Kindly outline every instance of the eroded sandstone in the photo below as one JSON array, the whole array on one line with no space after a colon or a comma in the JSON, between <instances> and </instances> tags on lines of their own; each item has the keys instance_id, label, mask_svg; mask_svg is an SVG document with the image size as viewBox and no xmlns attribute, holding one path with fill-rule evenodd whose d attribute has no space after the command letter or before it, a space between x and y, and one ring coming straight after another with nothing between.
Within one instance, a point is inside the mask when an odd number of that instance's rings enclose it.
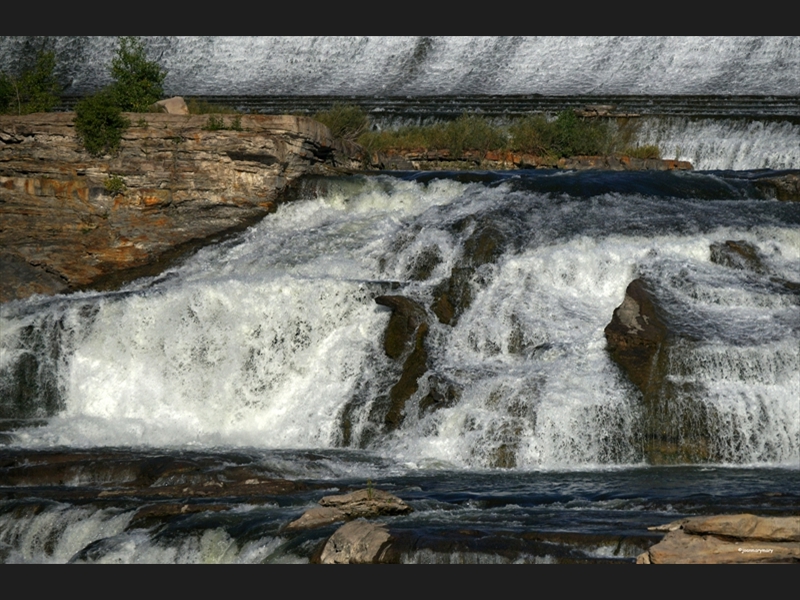
<instances>
[{"instance_id":1,"label":"eroded sandstone","mask_svg":"<svg viewBox=\"0 0 800 600\"><path fill-rule=\"evenodd\" d=\"M0 116L0 245L3 249L0 301L4 302L37 293L51 294L93 287L114 287L126 280L159 272L167 263L186 252L226 234L245 228L275 209L288 189L307 174L335 174L362 166L358 146L333 138L326 126L306 117L254 115L241 115L238 129L207 130L207 115L126 114L132 125L125 131L119 152L97 158L90 156L80 144L73 125L74 113L40 113L23 116Z\"/></svg>"}]
</instances>

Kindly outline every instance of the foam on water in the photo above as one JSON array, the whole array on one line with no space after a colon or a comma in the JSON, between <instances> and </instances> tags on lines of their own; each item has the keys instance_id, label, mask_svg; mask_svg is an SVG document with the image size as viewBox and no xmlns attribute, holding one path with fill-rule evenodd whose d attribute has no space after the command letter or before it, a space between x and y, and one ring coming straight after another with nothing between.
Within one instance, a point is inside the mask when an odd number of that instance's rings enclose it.
<instances>
[{"instance_id":1,"label":"foam on water","mask_svg":"<svg viewBox=\"0 0 800 600\"><path fill-rule=\"evenodd\" d=\"M119 294L79 294L55 300L33 299L3 306L2 366L6 373L30 347L31 330L41 332L39 371L55 379L62 406L45 426L16 432L19 445L304 448L332 448L341 443L344 413L350 411L351 442L405 464L479 468L559 469L642 463L639 395L607 355L603 331L632 278L646 277L687 343L674 349L667 375L675 383L690 377L695 396L712 415L712 460L737 464L795 464L800 454L800 354L800 308L780 278L796 281L800 256L799 231L791 224L754 225L760 219L753 203L680 201L608 194L592 199L566 198L516 190L507 184L490 186L442 179L425 184L386 177L342 181L315 199L289 204L235 240L202 251L163 278L138 282ZM407 405L404 425L392 433L375 435L374 402L396 382L397 369L385 355L381 341L390 313L373 301L381 293L403 294L430 308L435 290L463 260L464 243L482 222L502 231L507 244L498 259L475 270L471 282L472 303L454 326L442 324L430 313L429 368ZM745 272L711 262L710 244L732 239L749 242L759 249L766 273ZM429 414L416 406L436 382L451 382L460 390L458 402ZM422 255L434 248L440 260L423 281L410 275Z\"/></svg>"}]
</instances>

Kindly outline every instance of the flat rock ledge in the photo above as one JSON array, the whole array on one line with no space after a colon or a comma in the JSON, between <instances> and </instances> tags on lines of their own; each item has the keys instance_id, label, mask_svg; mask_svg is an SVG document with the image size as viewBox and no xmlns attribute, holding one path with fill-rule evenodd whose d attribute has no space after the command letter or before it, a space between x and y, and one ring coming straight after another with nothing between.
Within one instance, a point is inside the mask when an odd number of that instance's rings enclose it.
<instances>
[{"instance_id":1,"label":"flat rock ledge","mask_svg":"<svg viewBox=\"0 0 800 600\"><path fill-rule=\"evenodd\" d=\"M652 531L667 531L663 540L637 557L636 564L739 564L762 563L800 563L800 516L780 517L761 517L750 514L737 514L687 518L664 525L647 528Z\"/></svg>"},{"instance_id":2,"label":"flat rock ledge","mask_svg":"<svg viewBox=\"0 0 800 600\"><path fill-rule=\"evenodd\" d=\"M308 510L300 517L286 526L286 530L298 530L315 528L341 521L347 521L393 515L407 514L413 510L409 505L399 498L383 490L371 489L361 489L348 494L323 497L319 502L320 506Z\"/></svg>"}]
</instances>

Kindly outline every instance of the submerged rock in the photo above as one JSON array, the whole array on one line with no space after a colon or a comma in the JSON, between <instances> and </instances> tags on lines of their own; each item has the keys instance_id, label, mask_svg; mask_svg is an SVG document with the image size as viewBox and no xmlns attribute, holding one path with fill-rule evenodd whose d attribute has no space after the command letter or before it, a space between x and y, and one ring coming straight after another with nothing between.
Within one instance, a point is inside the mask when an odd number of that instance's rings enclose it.
<instances>
[{"instance_id":1,"label":"submerged rock","mask_svg":"<svg viewBox=\"0 0 800 600\"><path fill-rule=\"evenodd\" d=\"M724 242L711 243L710 248L710 258L712 262L728 267L737 269L746 270L761 274L765 273L766 269L762 258L758 249L752 244L743 240L728 240Z\"/></svg>"},{"instance_id":2,"label":"submerged rock","mask_svg":"<svg viewBox=\"0 0 800 600\"><path fill-rule=\"evenodd\" d=\"M800 563L800 517L761 517L750 514L739 514L691 518L649 529L668 532L664 539L637 558L637 564L707 564Z\"/></svg>"}]
</instances>

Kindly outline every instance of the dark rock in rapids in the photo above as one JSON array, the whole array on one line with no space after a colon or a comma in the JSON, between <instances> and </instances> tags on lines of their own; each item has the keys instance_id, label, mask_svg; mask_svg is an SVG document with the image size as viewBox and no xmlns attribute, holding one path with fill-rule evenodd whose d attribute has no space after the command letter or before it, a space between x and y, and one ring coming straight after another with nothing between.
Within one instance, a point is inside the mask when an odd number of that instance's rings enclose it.
<instances>
[{"instance_id":1,"label":"dark rock in rapids","mask_svg":"<svg viewBox=\"0 0 800 600\"><path fill-rule=\"evenodd\" d=\"M473 298L472 287L474 278L481 266L495 262L505 252L508 241L504 232L488 219L476 222L474 217L470 217L455 225L456 231L463 231L474 225L474 229L464 242L463 256L458 265L452 269L450 276L434 289L434 302L431 308L441 323L455 326L462 313L472 304Z\"/></svg>"},{"instance_id":2,"label":"dark rock in rapids","mask_svg":"<svg viewBox=\"0 0 800 600\"><path fill-rule=\"evenodd\" d=\"M668 329L657 312L654 300L644 281L637 278L628 285L622 305L615 309L611 321L604 330L610 355L623 369L629 378L643 393L647 393L656 382L653 377L654 359L667 339Z\"/></svg>"},{"instance_id":3,"label":"dark rock in rapids","mask_svg":"<svg viewBox=\"0 0 800 600\"><path fill-rule=\"evenodd\" d=\"M755 186L766 195L784 201L800 201L800 171L794 171L775 175L769 175L757 178L753 181Z\"/></svg>"},{"instance_id":4,"label":"dark rock in rapids","mask_svg":"<svg viewBox=\"0 0 800 600\"><path fill-rule=\"evenodd\" d=\"M392 311L384 339L384 346L387 356L397 361L402 361L402 371L399 379L391 388L388 395L388 405L384 419L387 430L392 431L401 425L405 417L406 403L419 388L419 380L428 370L428 353L425 347L425 339L429 330L425 309L416 302L402 296L379 296L375 300L378 304L389 307ZM381 405L386 404L385 400L376 404Z\"/></svg>"},{"instance_id":5,"label":"dark rock in rapids","mask_svg":"<svg viewBox=\"0 0 800 600\"><path fill-rule=\"evenodd\" d=\"M766 268L758 250L753 244L743 240L734 241L729 239L729 241L713 243L710 245L711 261L720 265L732 268L747 270L757 273L762 274L766 272Z\"/></svg>"},{"instance_id":6,"label":"dark rock in rapids","mask_svg":"<svg viewBox=\"0 0 800 600\"><path fill-rule=\"evenodd\" d=\"M692 381L677 383L668 377L670 361L681 353L688 340L684 340L671 329L666 313L659 308L655 297L645 281L637 279L629 284L622 304L614 311L611 322L605 328L608 352L627 377L641 392L641 433L645 455L651 464L664 464L707 461L709 457L708 439L711 416L706 405L696 399L701 392Z\"/></svg>"}]
</instances>

